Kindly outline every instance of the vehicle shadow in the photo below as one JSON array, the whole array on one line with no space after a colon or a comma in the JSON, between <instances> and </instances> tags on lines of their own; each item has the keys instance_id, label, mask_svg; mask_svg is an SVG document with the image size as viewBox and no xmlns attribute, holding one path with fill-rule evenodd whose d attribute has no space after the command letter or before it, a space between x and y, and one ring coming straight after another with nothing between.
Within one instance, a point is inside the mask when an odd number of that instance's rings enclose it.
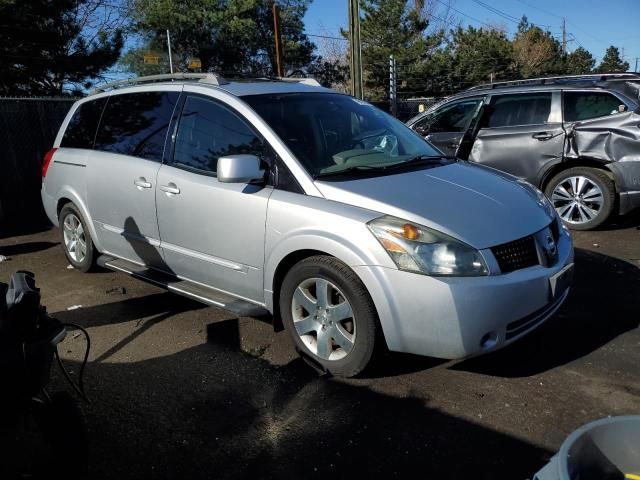
<instances>
[{"instance_id":1,"label":"vehicle shadow","mask_svg":"<svg viewBox=\"0 0 640 480\"><path fill-rule=\"evenodd\" d=\"M120 301L76 309L56 312L50 315L64 323L75 323L87 327L93 327L127 322L160 315L170 316L184 312L208 308L206 305L169 292L160 292L139 297L131 298Z\"/></svg>"},{"instance_id":2,"label":"vehicle shadow","mask_svg":"<svg viewBox=\"0 0 640 480\"><path fill-rule=\"evenodd\" d=\"M131 363L92 362L87 369L86 383L94 403L85 409L90 435L90 479L183 478L195 479L262 478L369 478L414 477L418 471L421 478L473 478L478 479L529 478L547 462L552 453L522 440L429 407L423 399L411 396L401 398L380 393L354 382L318 377L300 358L280 367L239 351L233 325L231 321L224 326L228 334L222 337L220 327L214 324L207 330L210 341L167 356ZM54 385L62 389L63 379L57 374ZM68 361L69 369L77 371L78 364Z\"/></svg>"},{"instance_id":3,"label":"vehicle shadow","mask_svg":"<svg viewBox=\"0 0 640 480\"><path fill-rule=\"evenodd\" d=\"M640 269L630 263L592 251L576 249L574 285L568 299L555 316L537 330L502 350L455 364L451 369L504 377L521 377L534 375L585 356L622 334L640 326Z\"/></svg>"},{"instance_id":4,"label":"vehicle shadow","mask_svg":"<svg viewBox=\"0 0 640 480\"><path fill-rule=\"evenodd\" d=\"M60 244L59 242L41 241L35 242L28 242L6 245L0 245L0 254L9 257L37 252L51 248Z\"/></svg>"}]
</instances>

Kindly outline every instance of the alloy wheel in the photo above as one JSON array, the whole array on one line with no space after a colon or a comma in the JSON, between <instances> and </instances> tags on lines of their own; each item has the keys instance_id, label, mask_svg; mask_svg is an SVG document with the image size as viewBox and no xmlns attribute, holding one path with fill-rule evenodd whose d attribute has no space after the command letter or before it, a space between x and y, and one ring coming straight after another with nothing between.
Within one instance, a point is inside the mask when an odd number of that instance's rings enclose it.
<instances>
[{"instance_id":1,"label":"alloy wheel","mask_svg":"<svg viewBox=\"0 0 640 480\"><path fill-rule=\"evenodd\" d=\"M71 213L65 217L63 224L63 232L65 247L71 259L77 263L82 263L86 256L87 252L87 246L84 228L79 218L75 214Z\"/></svg>"},{"instance_id":2,"label":"alloy wheel","mask_svg":"<svg viewBox=\"0 0 640 480\"><path fill-rule=\"evenodd\" d=\"M351 305L337 286L324 278L310 278L300 283L294 292L292 303L292 310L293 324L300 339L311 352L323 360L339 360L345 357L353 350L356 334L356 323Z\"/></svg>"},{"instance_id":3,"label":"alloy wheel","mask_svg":"<svg viewBox=\"0 0 640 480\"><path fill-rule=\"evenodd\" d=\"M604 196L600 187L590 179L584 176L572 176L563 180L555 186L551 196L551 201L561 218L566 222L572 224L581 224L589 222L598 216L603 208L604 200Z\"/></svg>"}]
</instances>

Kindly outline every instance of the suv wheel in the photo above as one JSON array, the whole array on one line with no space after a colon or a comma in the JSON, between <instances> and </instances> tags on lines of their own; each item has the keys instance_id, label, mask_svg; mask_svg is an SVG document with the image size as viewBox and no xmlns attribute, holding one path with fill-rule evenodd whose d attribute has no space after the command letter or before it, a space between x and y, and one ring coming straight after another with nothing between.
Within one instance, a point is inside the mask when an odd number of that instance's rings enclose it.
<instances>
[{"instance_id":1,"label":"suv wheel","mask_svg":"<svg viewBox=\"0 0 640 480\"><path fill-rule=\"evenodd\" d=\"M333 375L345 377L355 376L367 366L374 352L377 326L377 316L373 302L367 290L355 273L347 266L333 257L323 256L316 256L305 259L293 266L284 279L280 294L280 310L283 322L297 348Z\"/></svg>"},{"instance_id":2,"label":"suv wheel","mask_svg":"<svg viewBox=\"0 0 640 480\"><path fill-rule=\"evenodd\" d=\"M60 210L59 221L61 229L62 242L66 257L73 267L83 272L87 272L93 267L95 254L95 249L84 219L75 205L68 203Z\"/></svg>"},{"instance_id":3,"label":"suv wheel","mask_svg":"<svg viewBox=\"0 0 640 480\"><path fill-rule=\"evenodd\" d=\"M615 186L612 180L602 171L586 167L574 167L561 172L552 178L546 187L545 193L552 203L565 224L570 228L576 230L591 230L601 225L612 215L615 204Z\"/></svg>"}]
</instances>

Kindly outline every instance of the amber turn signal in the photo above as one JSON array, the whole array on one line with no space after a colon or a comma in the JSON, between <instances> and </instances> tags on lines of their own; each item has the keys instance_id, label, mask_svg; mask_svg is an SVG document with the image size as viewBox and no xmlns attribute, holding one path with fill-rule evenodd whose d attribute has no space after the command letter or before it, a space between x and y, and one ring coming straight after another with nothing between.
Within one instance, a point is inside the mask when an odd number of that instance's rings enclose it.
<instances>
[{"instance_id":1,"label":"amber turn signal","mask_svg":"<svg viewBox=\"0 0 640 480\"><path fill-rule=\"evenodd\" d=\"M417 240L420 234L419 229L415 226L407 223L403 225L403 236L409 240Z\"/></svg>"}]
</instances>

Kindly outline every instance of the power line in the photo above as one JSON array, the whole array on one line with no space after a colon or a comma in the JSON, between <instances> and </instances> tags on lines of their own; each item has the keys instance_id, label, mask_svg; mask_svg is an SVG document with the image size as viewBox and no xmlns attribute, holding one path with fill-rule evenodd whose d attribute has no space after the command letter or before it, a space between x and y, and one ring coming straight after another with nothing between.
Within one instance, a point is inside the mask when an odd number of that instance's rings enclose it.
<instances>
[{"instance_id":1,"label":"power line","mask_svg":"<svg viewBox=\"0 0 640 480\"><path fill-rule=\"evenodd\" d=\"M474 2L483 7L494 13L511 22L516 24L520 24L520 19L503 11L485 3L480 0L473 0ZM532 25L541 28L548 29L552 29L557 28L550 25L537 24L532 22L529 23Z\"/></svg>"},{"instance_id":2,"label":"power line","mask_svg":"<svg viewBox=\"0 0 640 480\"><path fill-rule=\"evenodd\" d=\"M471 16L461 11L446 3L442 0L436 0L437 2L454 11L474 21L484 25L490 28L494 28L491 25L478 19Z\"/></svg>"},{"instance_id":3,"label":"power line","mask_svg":"<svg viewBox=\"0 0 640 480\"><path fill-rule=\"evenodd\" d=\"M327 35L323 35L306 33L306 35L310 37L327 39L338 40L348 42L349 40L345 38L341 37L336 37Z\"/></svg>"},{"instance_id":4,"label":"power line","mask_svg":"<svg viewBox=\"0 0 640 480\"><path fill-rule=\"evenodd\" d=\"M528 2L524 0L517 0L521 3L549 15L562 19L562 16L539 7ZM586 30L580 27L567 19L567 23L571 25L575 28L579 30L592 38L597 41L604 44L608 44L609 42L603 40L596 37Z\"/></svg>"}]
</instances>

